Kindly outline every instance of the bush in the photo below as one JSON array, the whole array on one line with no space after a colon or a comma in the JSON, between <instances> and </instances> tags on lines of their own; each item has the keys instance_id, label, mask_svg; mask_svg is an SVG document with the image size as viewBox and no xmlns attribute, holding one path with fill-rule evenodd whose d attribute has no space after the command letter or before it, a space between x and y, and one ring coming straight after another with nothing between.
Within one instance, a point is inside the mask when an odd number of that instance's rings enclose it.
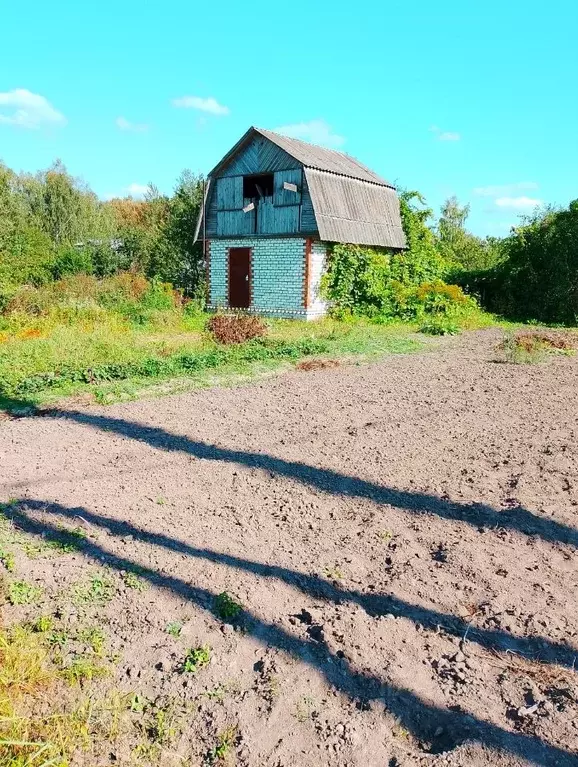
<instances>
[{"instance_id":1,"label":"bush","mask_svg":"<svg viewBox=\"0 0 578 767\"><path fill-rule=\"evenodd\" d=\"M69 275L59 280L37 288L28 285L7 289L4 310L6 314L21 312L33 316L46 315L57 310L76 310L89 307L107 309L117 311L126 318L139 324L145 323L152 312L159 311L173 310L181 306L183 297L169 285L155 280L149 282L141 273L125 272L100 280L94 276L82 273ZM4 290L0 284L0 302Z\"/></svg>"},{"instance_id":2,"label":"bush","mask_svg":"<svg viewBox=\"0 0 578 767\"><path fill-rule=\"evenodd\" d=\"M59 280L68 275L85 274L92 274L93 270L93 265L90 253L83 249L79 249L72 247L68 247L59 251L55 258L52 267L52 273L55 280Z\"/></svg>"},{"instance_id":3,"label":"bush","mask_svg":"<svg viewBox=\"0 0 578 767\"><path fill-rule=\"evenodd\" d=\"M458 324L446 318L440 317L436 317L426 320L419 328L420 332L430 335L459 335L460 329Z\"/></svg>"},{"instance_id":4,"label":"bush","mask_svg":"<svg viewBox=\"0 0 578 767\"><path fill-rule=\"evenodd\" d=\"M506 259L493 269L465 275L461 281L479 294L483 305L491 311L519 320L537 320L545 323L578 324L578 233L578 200L571 202L567 210L545 209L528 218L503 242L502 249Z\"/></svg>"},{"instance_id":5,"label":"bush","mask_svg":"<svg viewBox=\"0 0 578 767\"><path fill-rule=\"evenodd\" d=\"M233 314L229 315L221 314L216 314L207 321L207 329L218 343L225 344L237 344L265 336L267 330L267 326L261 318L253 315Z\"/></svg>"}]
</instances>

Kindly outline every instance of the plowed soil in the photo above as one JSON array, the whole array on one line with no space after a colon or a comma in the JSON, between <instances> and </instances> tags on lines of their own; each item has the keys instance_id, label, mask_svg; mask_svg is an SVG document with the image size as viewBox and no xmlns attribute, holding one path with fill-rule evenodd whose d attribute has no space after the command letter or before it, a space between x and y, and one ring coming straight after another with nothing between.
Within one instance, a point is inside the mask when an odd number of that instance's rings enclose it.
<instances>
[{"instance_id":1,"label":"plowed soil","mask_svg":"<svg viewBox=\"0 0 578 767\"><path fill-rule=\"evenodd\" d=\"M160 765L209 763L218 734L234 727L228 762L255 767L442 765L578 765L578 563L578 358L552 355L542 364L514 365L495 362L499 330L468 333L421 354L392 356L377 363L295 371L264 382L108 407L64 407L44 417L8 421L0 424L0 500L16 499L14 521L23 531L47 536L61 525L82 528L88 536L80 551L53 558L16 561L21 576L44 587L46 603L87 573L136 571L147 590L118 586L115 597L98 612L117 657L114 679L101 682L187 712L175 743L160 757ZM121 738L88 764L132 764L134 743ZM193 676L180 670L188 648L209 645L212 662ZM215 615L215 596L225 591L243 607L238 615L224 620ZM21 619L27 607L7 607L4 620ZM73 606L63 606L63 622L78 620ZM167 623L183 623L179 638L166 633Z\"/></svg>"}]
</instances>

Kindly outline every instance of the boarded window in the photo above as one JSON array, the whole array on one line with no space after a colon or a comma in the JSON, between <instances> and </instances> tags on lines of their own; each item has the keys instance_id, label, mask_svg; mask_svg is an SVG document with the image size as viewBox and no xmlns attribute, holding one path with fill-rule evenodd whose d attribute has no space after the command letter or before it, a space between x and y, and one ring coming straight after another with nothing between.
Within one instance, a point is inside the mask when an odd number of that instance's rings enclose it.
<instances>
[{"instance_id":1,"label":"boarded window","mask_svg":"<svg viewBox=\"0 0 578 767\"><path fill-rule=\"evenodd\" d=\"M246 199L258 199L266 197L272 197L274 189L274 175L272 174L263 174L247 176L243 177L243 197Z\"/></svg>"}]
</instances>

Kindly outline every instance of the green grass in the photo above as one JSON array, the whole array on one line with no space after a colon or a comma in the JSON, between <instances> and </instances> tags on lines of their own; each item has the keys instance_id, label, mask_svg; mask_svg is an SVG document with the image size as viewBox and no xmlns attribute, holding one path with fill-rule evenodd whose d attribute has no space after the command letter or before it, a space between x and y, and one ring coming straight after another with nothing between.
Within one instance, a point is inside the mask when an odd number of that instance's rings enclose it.
<instances>
[{"instance_id":1,"label":"green grass","mask_svg":"<svg viewBox=\"0 0 578 767\"><path fill-rule=\"evenodd\" d=\"M33 414L35 407L51 405L66 397L84 395L102 404L138 398L143 395L156 396L215 385L233 385L287 368L307 355L367 360L384 355L416 352L423 348L425 341L416 335L419 325L405 323L379 324L360 319L343 322L328 318L313 322L289 320L268 320L268 333L265 339L227 347L216 344L204 330L208 315L182 308L165 290L155 291L139 276L119 275L100 281L81 275L40 289L24 289L17 305L9 314L0 315L0 410L17 414ZM496 324L496 318L473 309L459 318L462 329Z\"/></svg>"},{"instance_id":2,"label":"green grass","mask_svg":"<svg viewBox=\"0 0 578 767\"><path fill-rule=\"evenodd\" d=\"M14 581L8 585L8 601L13 605L19 605L30 604L39 600L43 590L39 587L34 586L24 581Z\"/></svg>"},{"instance_id":3,"label":"green grass","mask_svg":"<svg viewBox=\"0 0 578 767\"><path fill-rule=\"evenodd\" d=\"M409 325L381 326L362 321L344 323L329 319L308 323L302 321L270 320L267 339L225 348L213 342L203 330L207 314L190 315L172 309L149 314L144 322L133 323L118 311L100 307L94 314L49 312L46 316L37 317L26 314L0 318L0 410L23 414L33 412L35 407L50 404L65 397L86 393L103 403L133 398L152 388L152 394L213 385L217 383L231 383L270 373L309 355L343 356L358 355L369 357L389 353L404 353L420 350L421 344L412 334L414 327Z\"/></svg>"},{"instance_id":4,"label":"green grass","mask_svg":"<svg viewBox=\"0 0 578 767\"><path fill-rule=\"evenodd\" d=\"M79 606L91 604L103 606L113 598L115 593L115 588L113 583L104 575L96 574L86 581L78 583L73 587L72 595L72 599L75 604Z\"/></svg>"}]
</instances>

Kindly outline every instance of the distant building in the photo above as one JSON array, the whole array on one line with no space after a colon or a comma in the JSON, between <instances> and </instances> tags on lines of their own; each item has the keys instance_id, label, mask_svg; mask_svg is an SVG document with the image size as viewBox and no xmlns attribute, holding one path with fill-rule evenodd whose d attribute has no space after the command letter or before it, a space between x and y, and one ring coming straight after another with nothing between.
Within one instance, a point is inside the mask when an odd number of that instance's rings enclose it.
<instances>
[{"instance_id":1,"label":"distant building","mask_svg":"<svg viewBox=\"0 0 578 767\"><path fill-rule=\"evenodd\" d=\"M196 237L206 239L207 267L209 287L209 308L242 309L273 316L311 319L324 315L326 307L319 290L329 243L352 243L398 250L405 248L397 194L393 186L350 156L261 129L251 128L209 174L204 209L198 221Z\"/></svg>"}]
</instances>

